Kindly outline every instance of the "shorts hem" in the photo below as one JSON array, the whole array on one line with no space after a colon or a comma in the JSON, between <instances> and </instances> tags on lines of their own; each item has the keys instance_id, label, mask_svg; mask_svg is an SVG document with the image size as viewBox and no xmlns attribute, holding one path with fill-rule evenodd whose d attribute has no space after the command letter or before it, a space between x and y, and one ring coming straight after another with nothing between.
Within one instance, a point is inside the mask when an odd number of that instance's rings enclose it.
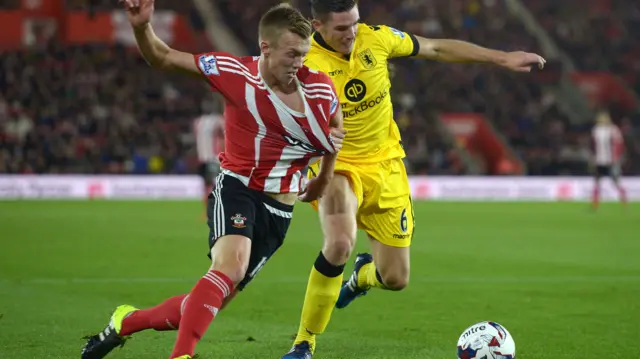
<instances>
[{"instance_id":1,"label":"shorts hem","mask_svg":"<svg viewBox=\"0 0 640 359\"><path fill-rule=\"evenodd\" d=\"M412 239L398 239L381 241L374 236L369 236L384 245L391 247L400 248L406 248L411 246Z\"/></svg>"}]
</instances>

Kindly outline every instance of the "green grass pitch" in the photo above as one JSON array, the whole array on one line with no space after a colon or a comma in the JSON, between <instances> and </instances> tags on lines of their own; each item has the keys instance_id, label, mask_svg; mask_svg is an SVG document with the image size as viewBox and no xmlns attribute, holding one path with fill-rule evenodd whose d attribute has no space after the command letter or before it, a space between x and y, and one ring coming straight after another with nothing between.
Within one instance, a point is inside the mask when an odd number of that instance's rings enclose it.
<instances>
[{"instance_id":1,"label":"green grass pitch","mask_svg":"<svg viewBox=\"0 0 640 359\"><path fill-rule=\"evenodd\" d=\"M412 250L412 282L404 292L372 292L343 310L335 311L327 332L320 337L316 357L336 359L369 358L455 359L455 347L459 334L469 325L482 320L494 320L506 326L514 337L520 359L563 359L638 358L640 351L640 206L636 204L625 210L617 204L604 204L598 213L589 212L585 203L418 203L415 208L417 223ZM187 292L208 267L206 224L199 220L201 204L196 202L17 202L0 202L0 359L32 359L79 358L83 336L102 329L115 305L127 303L142 307L154 305L171 295ZM247 289L217 318L196 350L205 358L278 358L289 349L297 326L308 272L321 246L321 233L316 214L307 206L298 204L287 242ZM137 359L168 358L176 332L150 332L141 333L108 357L115 359ZM360 235L358 250L369 248L366 239ZM353 266L348 262L347 275Z\"/></svg>"}]
</instances>

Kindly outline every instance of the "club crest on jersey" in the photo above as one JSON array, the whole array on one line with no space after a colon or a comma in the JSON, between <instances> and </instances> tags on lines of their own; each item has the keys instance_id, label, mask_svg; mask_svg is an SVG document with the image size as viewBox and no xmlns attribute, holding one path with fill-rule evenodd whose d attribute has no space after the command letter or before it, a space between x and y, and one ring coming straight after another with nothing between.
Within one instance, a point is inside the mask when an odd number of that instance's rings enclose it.
<instances>
[{"instance_id":1,"label":"club crest on jersey","mask_svg":"<svg viewBox=\"0 0 640 359\"><path fill-rule=\"evenodd\" d=\"M369 49L365 49L365 50L358 53L358 57L363 65L365 69L372 69L377 65L377 61L373 55L372 51Z\"/></svg>"},{"instance_id":2,"label":"club crest on jersey","mask_svg":"<svg viewBox=\"0 0 640 359\"><path fill-rule=\"evenodd\" d=\"M246 219L246 217L243 217L241 214L237 213L235 215L231 217L233 227L238 228L244 228L246 227L245 223Z\"/></svg>"},{"instance_id":3,"label":"club crest on jersey","mask_svg":"<svg viewBox=\"0 0 640 359\"><path fill-rule=\"evenodd\" d=\"M219 71L217 65L217 59L212 55L204 55L199 57L199 66L202 72L206 75L214 75L219 76Z\"/></svg>"}]
</instances>

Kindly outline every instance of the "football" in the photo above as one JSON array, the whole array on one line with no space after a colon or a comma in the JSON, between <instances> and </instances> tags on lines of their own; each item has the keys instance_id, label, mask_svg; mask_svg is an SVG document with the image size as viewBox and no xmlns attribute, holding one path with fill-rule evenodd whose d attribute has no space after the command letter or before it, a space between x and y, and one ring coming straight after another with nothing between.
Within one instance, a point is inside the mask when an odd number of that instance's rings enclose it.
<instances>
[{"instance_id":1,"label":"football","mask_svg":"<svg viewBox=\"0 0 640 359\"><path fill-rule=\"evenodd\" d=\"M457 355L459 359L513 359L516 357L515 342L513 338L506 328L496 322L484 321L473 325L464 330L459 339L457 345Z\"/></svg>"}]
</instances>

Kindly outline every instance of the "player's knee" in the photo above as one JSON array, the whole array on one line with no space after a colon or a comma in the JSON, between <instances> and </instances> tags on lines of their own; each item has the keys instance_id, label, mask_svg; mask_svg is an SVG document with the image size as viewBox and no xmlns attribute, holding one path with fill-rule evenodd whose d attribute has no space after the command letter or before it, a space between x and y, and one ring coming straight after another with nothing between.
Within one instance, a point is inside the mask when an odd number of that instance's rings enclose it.
<instances>
[{"instance_id":1,"label":"player's knee","mask_svg":"<svg viewBox=\"0 0 640 359\"><path fill-rule=\"evenodd\" d=\"M245 276L247 269L248 263L245 262L231 256L228 258L221 258L212 263L211 269L221 272L227 276L230 280L237 284L241 282Z\"/></svg>"},{"instance_id":2,"label":"player's knee","mask_svg":"<svg viewBox=\"0 0 640 359\"><path fill-rule=\"evenodd\" d=\"M349 213L326 215L321 218L324 235L323 253L329 262L335 265L344 264L349 258L356 243L357 226L355 218L355 214Z\"/></svg>"},{"instance_id":3,"label":"player's knee","mask_svg":"<svg viewBox=\"0 0 640 359\"><path fill-rule=\"evenodd\" d=\"M329 262L335 265L340 265L346 263L352 253L355 243L355 236L352 236L348 233L338 233L333 236L325 239L323 249L323 253Z\"/></svg>"},{"instance_id":4,"label":"player's knee","mask_svg":"<svg viewBox=\"0 0 640 359\"><path fill-rule=\"evenodd\" d=\"M244 242L245 237L237 236L233 236L241 239L233 238L227 238L232 236L220 238L217 243L213 247L211 251L212 264L211 269L221 272L236 284L242 281L246 274L249 262L251 246L250 241L246 237L247 246Z\"/></svg>"},{"instance_id":5,"label":"player's knee","mask_svg":"<svg viewBox=\"0 0 640 359\"><path fill-rule=\"evenodd\" d=\"M381 273L382 281L385 287L389 289L389 290L398 291L405 289L409 283L409 273L406 274L398 272L393 272L389 273Z\"/></svg>"}]
</instances>

